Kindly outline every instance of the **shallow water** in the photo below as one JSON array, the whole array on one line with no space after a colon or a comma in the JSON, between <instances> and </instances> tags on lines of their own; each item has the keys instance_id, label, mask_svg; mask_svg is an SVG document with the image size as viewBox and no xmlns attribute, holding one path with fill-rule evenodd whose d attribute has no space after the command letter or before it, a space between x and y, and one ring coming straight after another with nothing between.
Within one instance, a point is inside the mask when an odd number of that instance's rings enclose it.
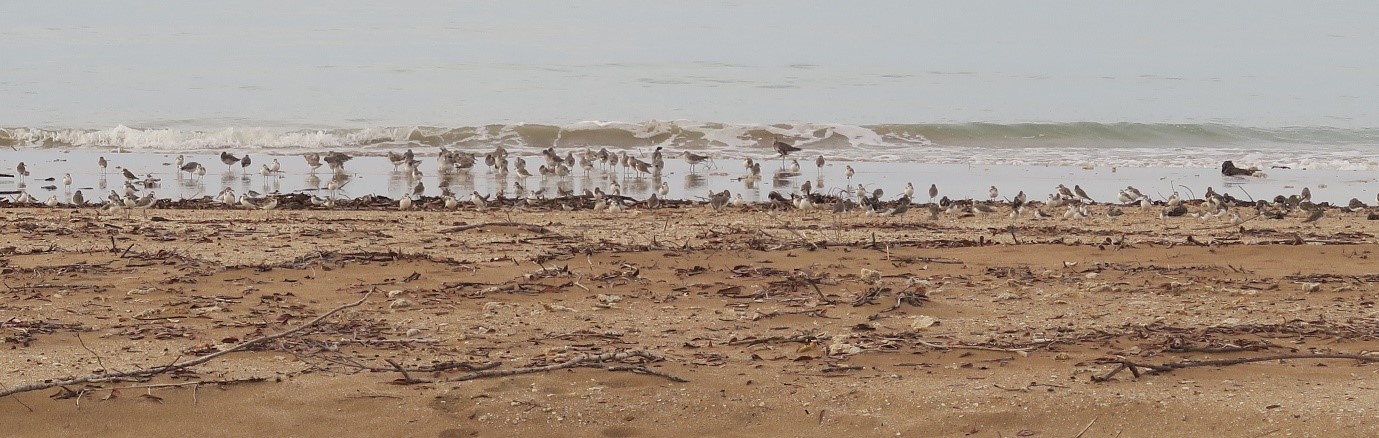
<instances>
[{"instance_id":1,"label":"shallow water","mask_svg":"<svg viewBox=\"0 0 1379 438\"><path fill-rule=\"evenodd\" d=\"M531 190L546 189L546 198L554 197L558 184L579 193L597 188L608 191L616 180L623 195L643 199L665 182L669 188L668 199L704 200L709 191L728 190L749 202L765 201L772 190L788 197L808 180L816 192L835 192L843 187L865 186L866 190L883 189L885 199L899 198L908 182L915 186L914 200L926 203L929 184L938 185L941 197L987 200L989 186L996 185L1003 200L1023 190L1031 200L1044 200L1060 184L1081 186L1095 201L1114 202L1118 190L1131 185L1159 201L1178 191L1182 197L1200 198L1208 186L1241 199L1271 199L1277 194L1292 195L1309 186L1316 201L1344 204L1353 197L1374 204L1379 185L1374 174L1355 171L1270 169L1263 178L1222 177L1217 169L1181 168L1130 168L1051 166L968 165L829 161L822 170L806 159L797 175L789 173L791 162L765 158L761 161L763 177L755 181L747 180L740 160L716 160L717 168L700 167L692 173L683 160L668 158L661 177L621 175L621 170L597 168L587 176L580 170L567 177L501 177L485 167L439 176L434 156L420 156L423 178L414 181L383 157L365 156L349 160L338 197L380 195L395 199L412 192L419 180L426 196L440 196L442 184L461 197L475 191L488 196L501 188L507 197L517 196L517 183ZM325 197L332 174L323 167L313 174L300 155L251 155L253 163L247 174L239 164L228 168L213 155L187 155L186 160L205 164L208 173L200 178L173 170L174 155L142 153L109 154L83 151L25 150L0 157L0 169L9 174L20 159L26 163L32 175L25 179L0 178L0 191L24 189L41 201L53 195L64 201L77 189L90 201L103 200L109 190L123 191L124 179L120 170L126 166L140 178L150 174L163 181L155 190L157 197L179 199L214 195L227 187L238 193L278 193L309 192ZM258 170L276 158L282 169L281 177L262 177ZM111 165L103 175L96 164L98 157L107 157ZM532 171L542 160L538 156L525 156ZM70 188L62 186L61 179L68 172L74 180ZM856 169L852 179L843 176L846 165Z\"/></svg>"}]
</instances>

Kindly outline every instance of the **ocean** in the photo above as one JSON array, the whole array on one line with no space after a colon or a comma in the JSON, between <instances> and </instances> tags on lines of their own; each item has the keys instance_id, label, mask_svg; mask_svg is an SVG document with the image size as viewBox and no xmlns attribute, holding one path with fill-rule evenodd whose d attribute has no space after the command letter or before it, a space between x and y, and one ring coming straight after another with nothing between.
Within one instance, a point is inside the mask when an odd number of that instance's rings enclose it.
<instances>
[{"instance_id":1,"label":"ocean","mask_svg":"<svg viewBox=\"0 0 1379 438\"><path fill-rule=\"evenodd\" d=\"M1215 169L1225 160L1266 169L1367 171L1379 168L1379 59L1368 55L1379 43L1379 30L1369 22L1379 4L1337 1L1324 7L1287 1L1147 2L868 1L845 5L823 1L673 2L582 1L454 2L437 1L367 2L360 1L108 2L81 0L66 2L19 2L5 7L13 19L0 32L0 146L21 150L208 154L224 150L268 155L330 150L366 155L414 148L422 157L444 148L481 151L501 145L520 154L548 147L691 150L724 159L771 157L770 145L778 139L838 161L947 165ZM8 171L16 159L0 157Z\"/></svg>"}]
</instances>

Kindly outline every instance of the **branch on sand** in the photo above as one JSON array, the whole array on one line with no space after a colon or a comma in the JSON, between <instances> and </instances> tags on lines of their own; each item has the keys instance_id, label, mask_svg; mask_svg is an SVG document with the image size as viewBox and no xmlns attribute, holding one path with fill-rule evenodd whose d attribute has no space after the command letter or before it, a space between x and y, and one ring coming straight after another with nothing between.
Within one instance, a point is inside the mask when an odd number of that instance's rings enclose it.
<instances>
[{"instance_id":1,"label":"branch on sand","mask_svg":"<svg viewBox=\"0 0 1379 438\"><path fill-rule=\"evenodd\" d=\"M651 353L639 350L614 352L593 355L589 354L579 354L563 362L548 365L499 370L481 370L458 376L437 380L420 379L412 376L398 365L390 361L399 372L403 374L403 378L394 382L401 384L413 384L443 382L458 382L486 378L503 377L581 367L602 368L611 371L624 371L657 376L677 382L688 382L688 380L663 372L649 369L642 365L611 365L604 362L615 361L636 357L651 361L658 361L664 359Z\"/></svg>"},{"instance_id":2,"label":"branch on sand","mask_svg":"<svg viewBox=\"0 0 1379 438\"><path fill-rule=\"evenodd\" d=\"M256 345L296 334L314 326L323 320L345 309L360 305L368 299L374 291L370 291L358 300L335 308L307 322L296 328L246 341L227 349L185 361L157 367L132 371L116 372L104 372L78 377L71 377L60 379L45 379L45 381L21 385L0 391L0 398L20 393L46 389L62 386L101 382L130 377L147 377L168 373L202 364L231 353L245 350Z\"/></svg>"},{"instance_id":3,"label":"branch on sand","mask_svg":"<svg viewBox=\"0 0 1379 438\"><path fill-rule=\"evenodd\" d=\"M1105 374L1092 376L1091 381L1096 382L1102 382L1107 381L1122 370L1129 369L1135 378L1139 378L1143 374L1154 373L1167 373L1178 369L1198 367L1228 366L1249 363L1295 359L1349 359L1364 362L1379 362L1379 357L1356 354L1290 354L1288 355L1274 355L1261 357L1197 361L1187 360L1159 365L1138 363L1125 359L1113 361L1119 365Z\"/></svg>"},{"instance_id":4,"label":"branch on sand","mask_svg":"<svg viewBox=\"0 0 1379 438\"><path fill-rule=\"evenodd\" d=\"M464 225L444 228L437 231L441 233L452 233L487 227L508 227L517 228L526 231L539 234L545 234L550 232L547 228L537 225L514 222L487 222L483 223Z\"/></svg>"}]
</instances>

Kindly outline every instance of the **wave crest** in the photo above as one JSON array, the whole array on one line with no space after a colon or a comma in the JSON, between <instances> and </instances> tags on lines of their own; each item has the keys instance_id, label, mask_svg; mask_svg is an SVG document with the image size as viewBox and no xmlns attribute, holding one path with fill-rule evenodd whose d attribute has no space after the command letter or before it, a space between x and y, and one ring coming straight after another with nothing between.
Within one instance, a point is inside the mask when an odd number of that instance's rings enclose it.
<instances>
[{"instance_id":1,"label":"wave crest","mask_svg":"<svg viewBox=\"0 0 1379 438\"><path fill-rule=\"evenodd\" d=\"M1379 169L1379 129L1345 129L1325 127L1258 128L1219 124L1067 123L995 123L855 125L816 123L738 124L713 122L653 120L644 122L588 121L560 125L523 123L454 127L423 126L293 130L253 127L237 127L206 131L118 126L108 129L46 129L25 127L0 129L0 146L56 148L115 148L140 151L211 152L226 149L287 153L315 150L340 150L363 154L379 154L392 149L439 147L469 150L491 149L499 145L519 153L548 148L672 149L697 151L723 157L760 157L773 155L771 144L779 139L805 148L807 155L821 154L837 160L983 164L1124 166L1129 167L1215 167L1224 159L1269 166L1364 170Z\"/></svg>"}]
</instances>

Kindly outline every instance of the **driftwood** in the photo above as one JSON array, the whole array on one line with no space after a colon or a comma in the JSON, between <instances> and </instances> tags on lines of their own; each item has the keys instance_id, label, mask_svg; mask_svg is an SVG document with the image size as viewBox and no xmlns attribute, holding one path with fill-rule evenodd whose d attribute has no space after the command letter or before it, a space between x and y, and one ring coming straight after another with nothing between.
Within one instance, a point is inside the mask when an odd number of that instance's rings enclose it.
<instances>
[{"instance_id":1,"label":"driftwood","mask_svg":"<svg viewBox=\"0 0 1379 438\"><path fill-rule=\"evenodd\" d=\"M688 382L688 380L663 372L652 370L640 365L608 365L603 362L620 360L634 357L638 357L651 361L663 360L654 354L639 350L620 352L613 352L594 355L588 354L579 354L563 362L539 366L499 370L489 369L481 370L458 376L437 380L420 379L412 376L408 371L392 360L386 361L404 376L395 382L401 384L411 384L445 382L456 382L495 377L503 377L581 367L603 368L612 371L626 371L663 377L676 382Z\"/></svg>"},{"instance_id":2,"label":"driftwood","mask_svg":"<svg viewBox=\"0 0 1379 438\"><path fill-rule=\"evenodd\" d=\"M1129 369L1136 379L1147 373L1165 373L1184 368L1218 366L1228 366L1248 363L1294 359L1349 359L1364 362L1379 362L1379 357L1356 354L1290 354L1288 355L1275 355L1262 357L1197 361L1187 360L1159 365L1139 363L1124 359L1113 361L1119 365L1105 374L1092 376L1091 380L1095 382L1102 382L1107 381L1122 370ZM1141 373L1141 368L1146 369L1145 373Z\"/></svg>"},{"instance_id":3,"label":"driftwood","mask_svg":"<svg viewBox=\"0 0 1379 438\"><path fill-rule=\"evenodd\" d=\"M486 222L484 223L473 224L444 228L437 231L440 233L452 233L487 227L514 227L526 231L539 234L546 234L550 232L547 228L537 225L514 222Z\"/></svg>"},{"instance_id":4,"label":"driftwood","mask_svg":"<svg viewBox=\"0 0 1379 438\"><path fill-rule=\"evenodd\" d=\"M270 341L292 335L312 327L321 321L345 309L357 306L365 302L374 292L370 291L358 300L335 308L293 329L242 342L228 349L208 354L189 360L168 365L132 371L118 372L104 372L78 377L71 377L21 385L0 391L0 398L20 393L70 385L101 382L130 377L147 377L171 372L202 364L231 353L244 350L250 347Z\"/></svg>"}]
</instances>

